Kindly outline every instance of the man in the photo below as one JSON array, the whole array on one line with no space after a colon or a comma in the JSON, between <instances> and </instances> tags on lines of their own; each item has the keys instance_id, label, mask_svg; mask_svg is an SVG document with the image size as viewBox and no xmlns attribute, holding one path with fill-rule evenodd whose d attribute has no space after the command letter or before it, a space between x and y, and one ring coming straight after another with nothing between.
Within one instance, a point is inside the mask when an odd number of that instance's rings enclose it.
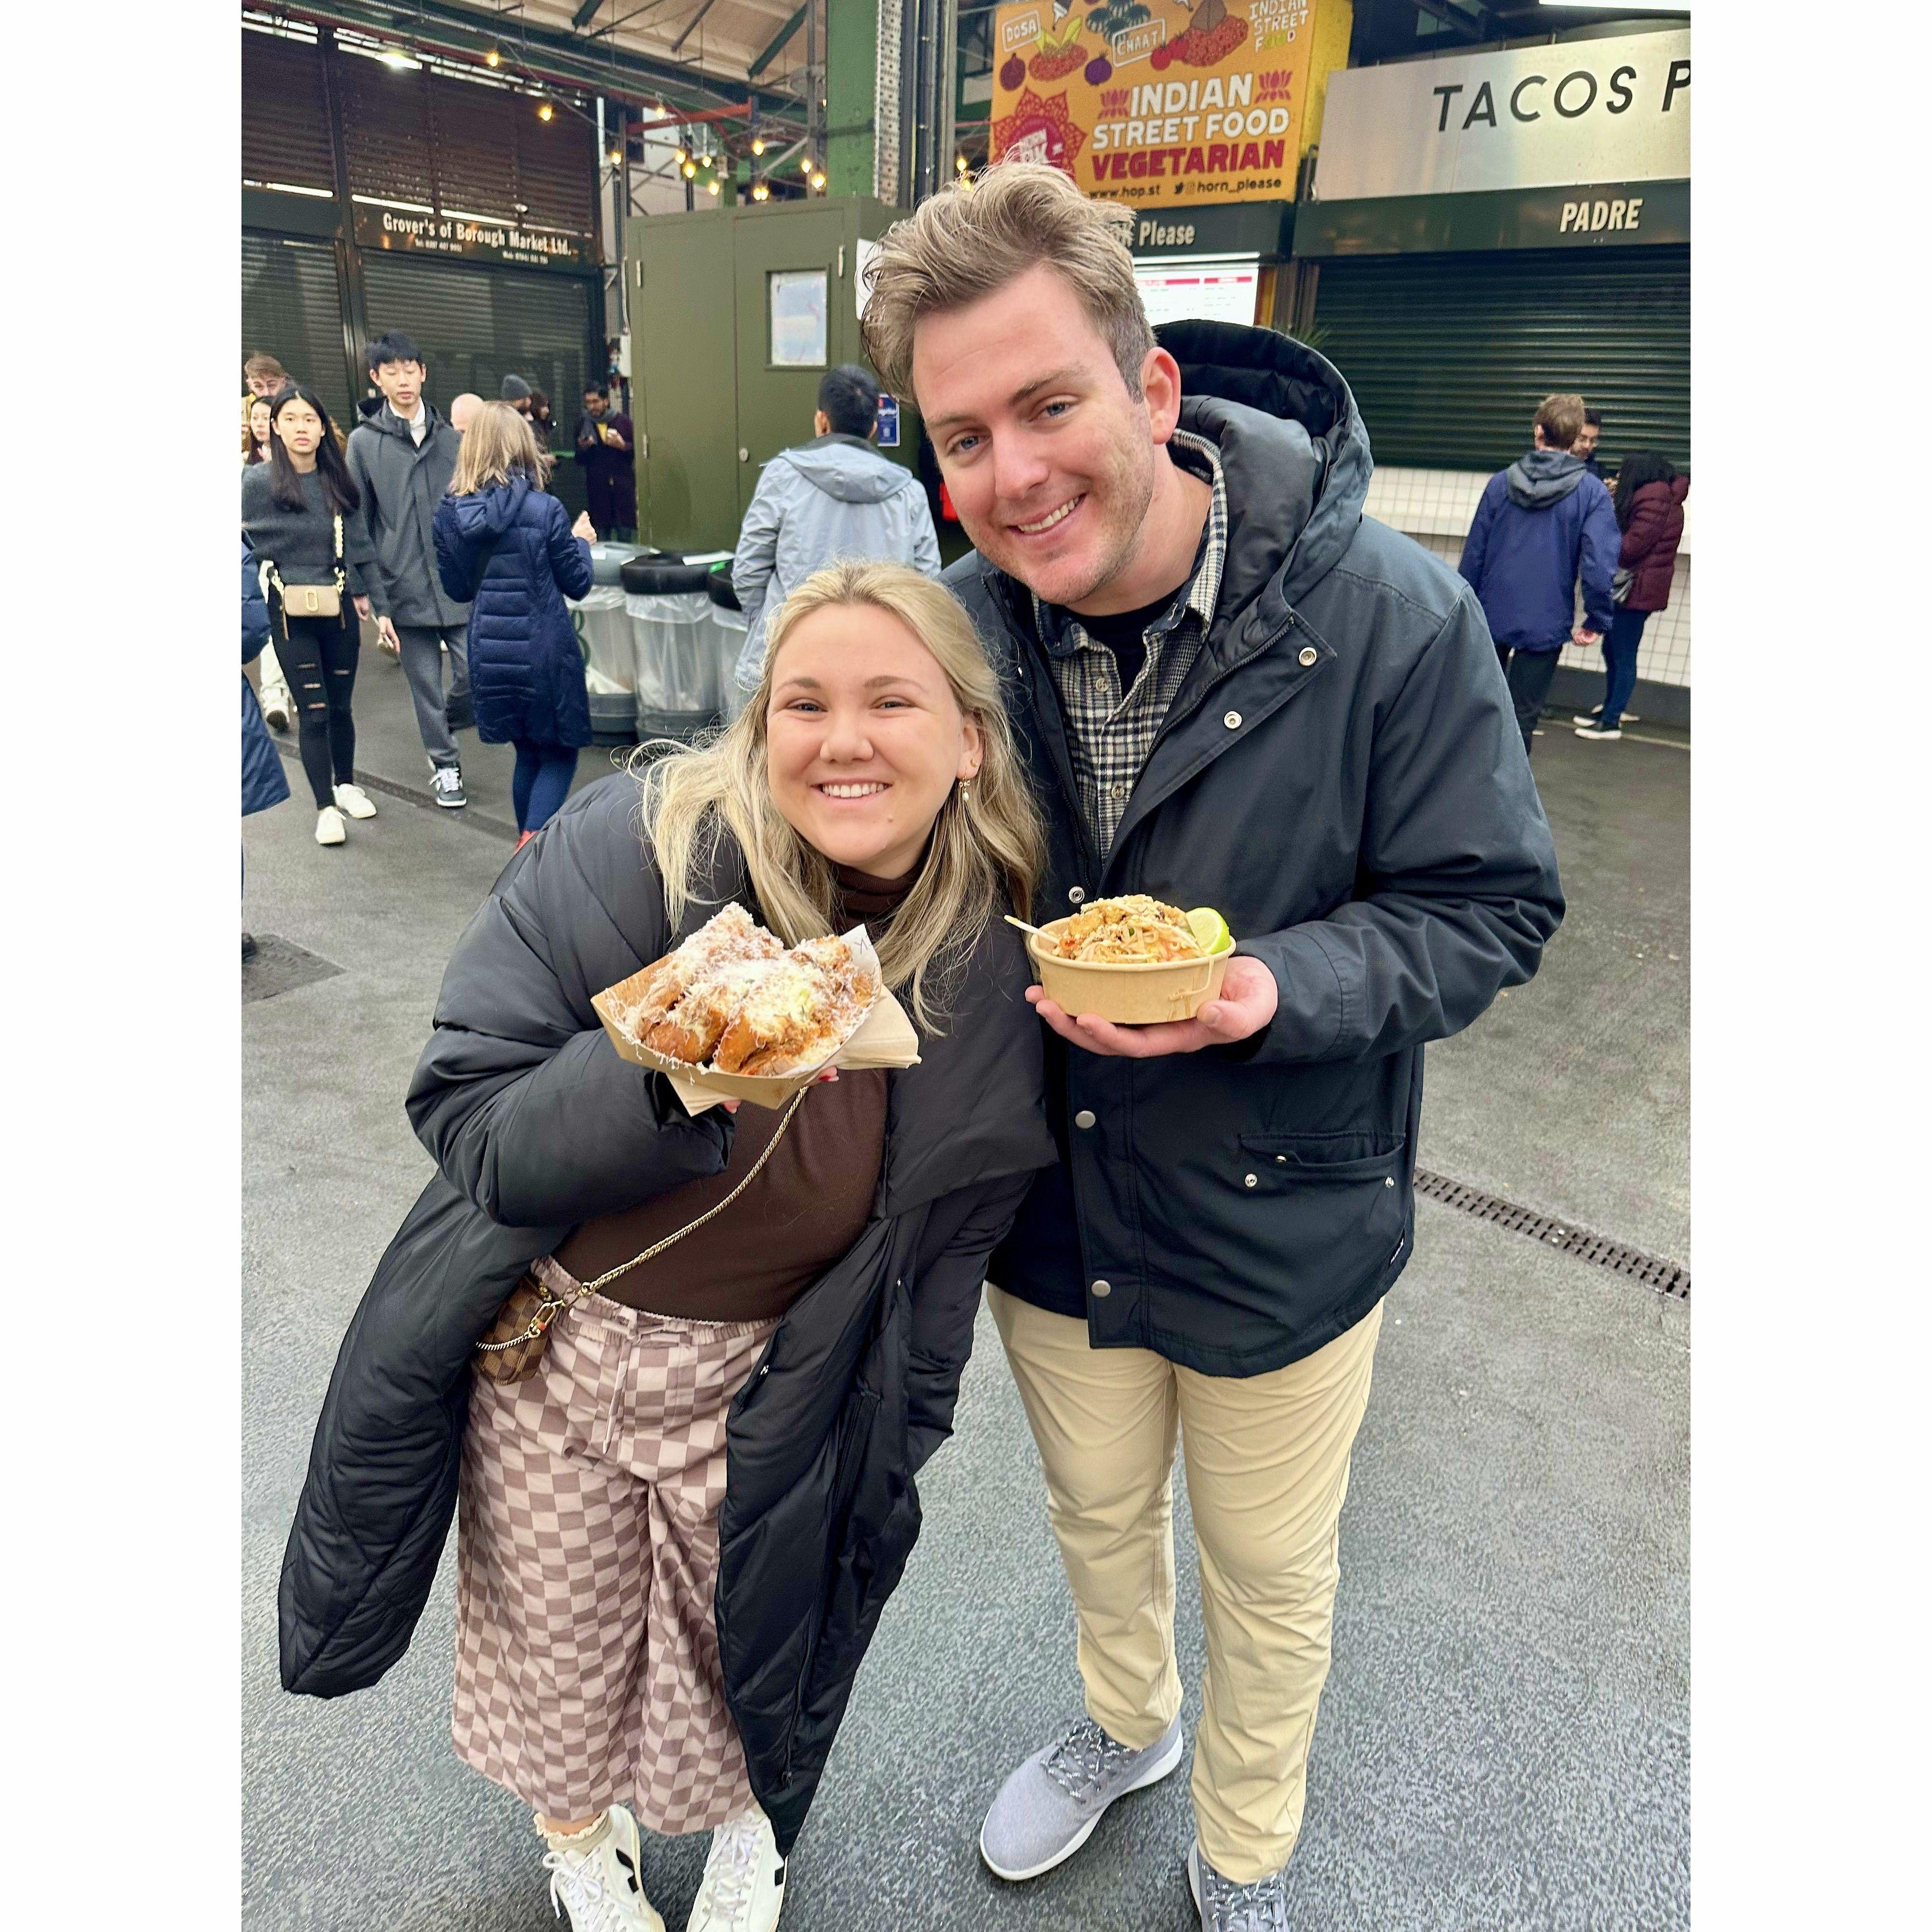
<instances>
[{"instance_id":1,"label":"man","mask_svg":"<svg viewBox=\"0 0 1932 1932\"><path fill-rule=\"evenodd\" d=\"M244 385L248 400L272 400L289 380L287 372L275 358L265 352L256 351L244 362Z\"/></svg>"},{"instance_id":2,"label":"man","mask_svg":"<svg viewBox=\"0 0 1932 1932\"><path fill-rule=\"evenodd\" d=\"M583 408L574 431L577 459L585 471L589 514L592 525L604 538L628 541L634 536L635 523L635 478L632 452L634 432L631 418L620 411L610 411L604 390L592 384L583 392Z\"/></svg>"},{"instance_id":3,"label":"man","mask_svg":"<svg viewBox=\"0 0 1932 1932\"><path fill-rule=\"evenodd\" d=\"M1602 418L1600 411L1587 406L1583 410L1583 426L1571 451L1582 464L1588 474L1600 481L1606 481L1596 453L1601 434Z\"/></svg>"},{"instance_id":4,"label":"man","mask_svg":"<svg viewBox=\"0 0 1932 1932\"><path fill-rule=\"evenodd\" d=\"M1475 599L1424 548L1360 514L1372 464L1348 387L1319 355L1271 330L1190 322L1149 333L1126 242L1132 220L1043 164L1004 164L932 198L881 242L862 333L873 366L916 402L974 554L946 573L993 651L1049 830L1040 918L1130 892L1222 910L1240 943L1220 995L1188 1022L1122 1028L1028 993L1048 1029L1048 1109L1062 1162L1042 1174L989 1270L991 1302L1046 1471L1049 1512L1074 1598L1087 1714L1009 1776L984 1820L980 1849L997 1874L1024 1880L1071 1857L1112 1802L1169 1774L1184 1752L1174 1640L1171 1464L1179 1433L1198 1541L1208 1664L1191 1784L1197 1834L1186 1862L1202 1927L1222 1932L1286 1927L1286 1868L1301 1825L1310 1739L1329 1659L1340 1513L1386 1293L1409 1257L1423 1042L1454 1034L1534 970L1562 910L1550 839Z\"/></svg>"},{"instance_id":5,"label":"man","mask_svg":"<svg viewBox=\"0 0 1932 1932\"><path fill-rule=\"evenodd\" d=\"M460 809L466 802L453 731L470 722L466 646L467 605L448 596L437 571L432 529L433 516L454 475L461 437L428 403L422 393L427 370L421 352L405 332L391 329L371 342L368 356L371 376L383 398L382 408L353 430L348 445L348 466L358 488L387 595L389 614L377 620L381 649L400 658L415 709L419 735L430 765L432 795L439 807ZM446 699L442 659L446 648L452 674Z\"/></svg>"},{"instance_id":6,"label":"man","mask_svg":"<svg viewBox=\"0 0 1932 1932\"><path fill-rule=\"evenodd\" d=\"M500 386L500 400L509 403L520 414L529 418L531 405L531 387L526 380L517 374L511 374L504 376Z\"/></svg>"},{"instance_id":7,"label":"man","mask_svg":"<svg viewBox=\"0 0 1932 1932\"><path fill-rule=\"evenodd\" d=\"M1480 598L1508 680L1525 748L1528 752L1564 643L1598 645L1614 616L1612 586L1621 543L1610 492L1602 482L1588 474L1573 448L1584 426L1585 408L1580 395L1560 393L1545 398L1532 424L1533 450L1489 480L1465 542L1458 568ZM1576 591L1580 572L1586 617L1582 626L1575 623Z\"/></svg>"},{"instance_id":8,"label":"man","mask_svg":"<svg viewBox=\"0 0 1932 1932\"><path fill-rule=\"evenodd\" d=\"M465 432L482 405L482 398L473 392L464 392L452 398L449 407L448 421L459 436Z\"/></svg>"},{"instance_id":9,"label":"man","mask_svg":"<svg viewBox=\"0 0 1932 1932\"><path fill-rule=\"evenodd\" d=\"M732 569L733 586L747 620L747 639L735 676L740 699L756 688L763 668L766 619L811 572L842 557L899 561L934 578L940 573L940 556L925 491L914 472L891 461L875 447L879 390L870 374L855 364L829 369L819 385L812 442L781 452L765 465L742 521Z\"/></svg>"}]
</instances>

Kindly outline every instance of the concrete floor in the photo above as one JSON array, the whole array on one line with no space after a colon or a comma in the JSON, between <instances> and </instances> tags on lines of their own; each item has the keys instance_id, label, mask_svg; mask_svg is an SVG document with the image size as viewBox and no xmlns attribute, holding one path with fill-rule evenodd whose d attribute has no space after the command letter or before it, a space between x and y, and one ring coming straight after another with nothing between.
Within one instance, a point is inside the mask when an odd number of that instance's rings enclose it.
<instances>
[{"instance_id":1,"label":"concrete floor","mask_svg":"<svg viewBox=\"0 0 1932 1932\"><path fill-rule=\"evenodd\" d=\"M1391 1298L1343 1524L1343 1585L1292 1894L1297 1929L1676 1927L1688 1924L1688 1310L1626 1280L1424 1200L1414 1261ZM316 848L298 768L292 802L246 822L249 926L321 955L340 973L244 1006L244 1924L260 1930L359 1926L528 1932L554 1924L525 1812L452 1756L447 1738L454 1602L448 1561L412 1649L375 1690L329 1705L284 1696L275 1675L274 1592L288 1524L335 1348L376 1257L428 1172L400 1106L449 949L508 854L508 754L464 735L471 808L452 814L377 792L380 813L335 852ZM860 1932L1021 1928L1124 1932L1190 1925L1183 1864L1190 1827L1183 1777L1118 1806L1070 1866L1018 1889L990 1880L973 1849L981 1810L1006 1771L1078 1708L1070 1604L1046 1522L1039 1467L991 1324L983 1316L952 1442L922 1478L927 1524L904 1584L887 1610L791 1871L787 1927ZM1679 744L1585 745L1553 717L1534 754L1570 905L1540 977L1430 1058L1422 1160L1436 1171L1688 1263L1688 755ZM391 783L420 788L426 776L399 671L368 650L358 697L358 766ZM704 1841L648 1840L649 1882L673 1932L680 1931L700 1873ZM1190 1525L1181 1507L1181 1630L1191 1717L1202 1662ZM608 768L605 754L586 753L580 784Z\"/></svg>"}]
</instances>

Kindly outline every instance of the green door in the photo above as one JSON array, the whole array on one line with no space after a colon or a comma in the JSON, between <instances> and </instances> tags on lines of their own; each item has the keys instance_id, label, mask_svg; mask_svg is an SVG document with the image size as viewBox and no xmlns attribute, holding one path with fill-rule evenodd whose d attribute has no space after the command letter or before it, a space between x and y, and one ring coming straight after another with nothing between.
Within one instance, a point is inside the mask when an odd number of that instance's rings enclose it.
<instances>
[{"instance_id":1,"label":"green door","mask_svg":"<svg viewBox=\"0 0 1932 1932\"><path fill-rule=\"evenodd\" d=\"M659 548L700 552L734 547L741 510L734 439L736 350L730 210L633 221L626 232L639 278L631 290L634 427L642 442L638 465L640 537Z\"/></svg>"},{"instance_id":2,"label":"green door","mask_svg":"<svg viewBox=\"0 0 1932 1932\"><path fill-rule=\"evenodd\" d=\"M781 450L810 440L819 382L828 367L860 359L851 278L856 268L856 223L850 203L794 205L739 212L736 229L737 446L736 506L739 517L750 502L762 466Z\"/></svg>"}]
</instances>

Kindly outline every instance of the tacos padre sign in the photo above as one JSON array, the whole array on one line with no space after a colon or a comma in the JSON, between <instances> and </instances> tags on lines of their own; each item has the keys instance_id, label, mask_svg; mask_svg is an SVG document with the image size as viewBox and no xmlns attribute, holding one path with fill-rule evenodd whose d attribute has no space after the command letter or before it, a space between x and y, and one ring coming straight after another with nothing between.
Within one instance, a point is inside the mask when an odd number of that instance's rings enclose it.
<instances>
[{"instance_id":1,"label":"tacos padre sign","mask_svg":"<svg viewBox=\"0 0 1932 1932\"><path fill-rule=\"evenodd\" d=\"M1086 193L1138 206L1292 197L1298 160L1317 134L1328 74L1346 64L1352 8L1344 0L1119 0L1060 9L1060 0L1022 0L998 8L994 22L994 88L990 146L992 158L1045 160L1068 173Z\"/></svg>"}]
</instances>

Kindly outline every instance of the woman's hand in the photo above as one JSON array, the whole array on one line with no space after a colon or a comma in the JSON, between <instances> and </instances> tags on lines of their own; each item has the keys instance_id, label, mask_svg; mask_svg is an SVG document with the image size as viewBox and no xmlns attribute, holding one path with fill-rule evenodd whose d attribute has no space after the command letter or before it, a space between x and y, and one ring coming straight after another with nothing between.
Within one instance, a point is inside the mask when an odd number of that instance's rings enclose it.
<instances>
[{"instance_id":1,"label":"woman's hand","mask_svg":"<svg viewBox=\"0 0 1932 1932\"><path fill-rule=\"evenodd\" d=\"M368 620L371 615L370 599L366 596L356 596L352 598L352 606L358 620Z\"/></svg>"},{"instance_id":2,"label":"woman's hand","mask_svg":"<svg viewBox=\"0 0 1932 1932\"><path fill-rule=\"evenodd\" d=\"M586 511L580 512L572 526L572 534L587 542L595 544L597 541L597 534Z\"/></svg>"}]
</instances>

